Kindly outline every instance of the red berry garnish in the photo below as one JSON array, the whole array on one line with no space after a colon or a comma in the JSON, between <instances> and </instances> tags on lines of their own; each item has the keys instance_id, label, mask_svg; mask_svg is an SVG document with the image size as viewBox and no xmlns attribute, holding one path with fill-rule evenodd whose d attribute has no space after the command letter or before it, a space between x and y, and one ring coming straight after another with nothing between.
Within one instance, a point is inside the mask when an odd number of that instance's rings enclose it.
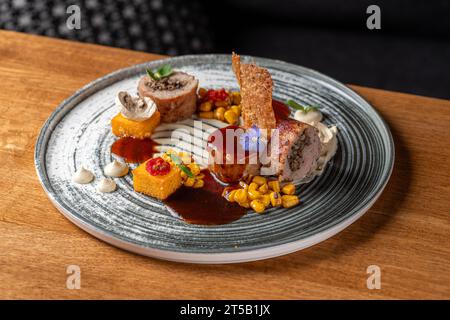
<instances>
[{"instance_id":1,"label":"red berry garnish","mask_svg":"<svg viewBox=\"0 0 450 320\"><path fill-rule=\"evenodd\" d=\"M216 102L217 101L222 101L227 99L228 95L228 93L223 89L215 90L211 89L209 90L208 90L205 96L205 99L208 100Z\"/></svg>"},{"instance_id":2,"label":"red berry garnish","mask_svg":"<svg viewBox=\"0 0 450 320\"><path fill-rule=\"evenodd\" d=\"M170 169L170 163L166 161L160 157L158 157L149 160L146 165L146 169L150 174L154 176L159 175L165 175L169 173Z\"/></svg>"}]
</instances>

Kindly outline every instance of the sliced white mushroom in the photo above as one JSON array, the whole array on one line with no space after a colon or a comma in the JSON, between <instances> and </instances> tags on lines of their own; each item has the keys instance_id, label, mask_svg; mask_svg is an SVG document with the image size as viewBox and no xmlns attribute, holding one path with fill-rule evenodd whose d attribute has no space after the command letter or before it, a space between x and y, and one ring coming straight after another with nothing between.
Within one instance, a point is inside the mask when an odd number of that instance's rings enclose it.
<instances>
[{"instance_id":1,"label":"sliced white mushroom","mask_svg":"<svg viewBox=\"0 0 450 320\"><path fill-rule=\"evenodd\" d=\"M143 121L148 119L156 112L157 108L156 104L151 98L147 97L133 97L125 91L120 91L117 95L115 100L116 106L120 108L122 115L126 118L130 120L137 121Z\"/></svg>"}]
</instances>

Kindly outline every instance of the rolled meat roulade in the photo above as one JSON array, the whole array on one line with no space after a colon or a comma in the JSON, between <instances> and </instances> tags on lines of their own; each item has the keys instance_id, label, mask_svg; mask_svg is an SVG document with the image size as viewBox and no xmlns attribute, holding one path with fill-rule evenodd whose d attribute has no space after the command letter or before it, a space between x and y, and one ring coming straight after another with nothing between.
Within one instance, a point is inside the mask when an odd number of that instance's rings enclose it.
<instances>
[{"instance_id":1,"label":"rolled meat roulade","mask_svg":"<svg viewBox=\"0 0 450 320\"><path fill-rule=\"evenodd\" d=\"M189 118L190 118L196 109L198 80L193 76L186 73L177 71L166 77L159 80L155 80L146 75L139 81L138 88L138 92L141 97L148 97L152 99L157 106L158 110L161 114L161 122L174 122Z\"/></svg>"},{"instance_id":2,"label":"rolled meat roulade","mask_svg":"<svg viewBox=\"0 0 450 320\"><path fill-rule=\"evenodd\" d=\"M320 154L321 146L317 129L310 125L291 119L287 119L279 122L271 140L270 157L270 168L271 174L278 175L285 181L299 180L305 177L315 169Z\"/></svg>"}]
</instances>

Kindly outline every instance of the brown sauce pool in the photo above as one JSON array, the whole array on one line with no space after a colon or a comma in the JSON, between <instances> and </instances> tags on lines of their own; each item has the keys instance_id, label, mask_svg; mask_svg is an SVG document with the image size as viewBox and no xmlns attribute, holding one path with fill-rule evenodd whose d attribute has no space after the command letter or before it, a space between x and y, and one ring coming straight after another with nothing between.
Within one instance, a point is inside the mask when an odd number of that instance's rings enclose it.
<instances>
[{"instance_id":1,"label":"brown sauce pool","mask_svg":"<svg viewBox=\"0 0 450 320\"><path fill-rule=\"evenodd\" d=\"M154 153L158 153L155 148L159 144L149 138L143 139L138 139L130 137L125 137L117 140L112 144L111 148L111 152L120 157L124 159L125 162L132 163L141 163L148 159L152 158Z\"/></svg>"},{"instance_id":2,"label":"brown sauce pool","mask_svg":"<svg viewBox=\"0 0 450 320\"><path fill-rule=\"evenodd\" d=\"M275 115L276 121L277 123L288 118L290 115L290 108L284 103L277 100L272 100L272 105Z\"/></svg>"},{"instance_id":3,"label":"brown sauce pool","mask_svg":"<svg viewBox=\"0 0 450 320\"><path fill-rule=\"evenodd\" d=\"M221 195L224 188L222 184L218 183L208 170L201 170L205 175L203 188L198 189L183 187L179 189L167 199L164 202L166 206L178 214L182 219L191 224L210 225L216 225L225 224L237 220L246 214L247 209L242 207L235 203L230 203Z\"/></svg>"}]
</instances>

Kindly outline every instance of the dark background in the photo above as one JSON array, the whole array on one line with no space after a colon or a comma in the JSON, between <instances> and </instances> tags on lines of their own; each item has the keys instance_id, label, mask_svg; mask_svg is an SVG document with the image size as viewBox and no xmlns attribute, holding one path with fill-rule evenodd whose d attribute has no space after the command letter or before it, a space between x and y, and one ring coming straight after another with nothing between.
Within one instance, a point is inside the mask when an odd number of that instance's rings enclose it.
<instances>
[{"instance_id":1,"label":"dark background","mask_svg":"<svg viewBox=\"0 0 450 320\"><path fill-rule=\"evenodd\" d=\"M404 92L450 99L450 0L385 0L381 1L283 0L115 0L43 0L39 1L23 0L0 0L0 28L158 53L173 55L216 52L229 53L234 50L239 53L279 59L299 64L323 72L343 82ZM80 30L69 30L66 26L66 8L72 4L79 4L82 13ZM381 8L381 30L370 30L366 28L367 6L375 4Z\"/></svg>"}]
</instances>

